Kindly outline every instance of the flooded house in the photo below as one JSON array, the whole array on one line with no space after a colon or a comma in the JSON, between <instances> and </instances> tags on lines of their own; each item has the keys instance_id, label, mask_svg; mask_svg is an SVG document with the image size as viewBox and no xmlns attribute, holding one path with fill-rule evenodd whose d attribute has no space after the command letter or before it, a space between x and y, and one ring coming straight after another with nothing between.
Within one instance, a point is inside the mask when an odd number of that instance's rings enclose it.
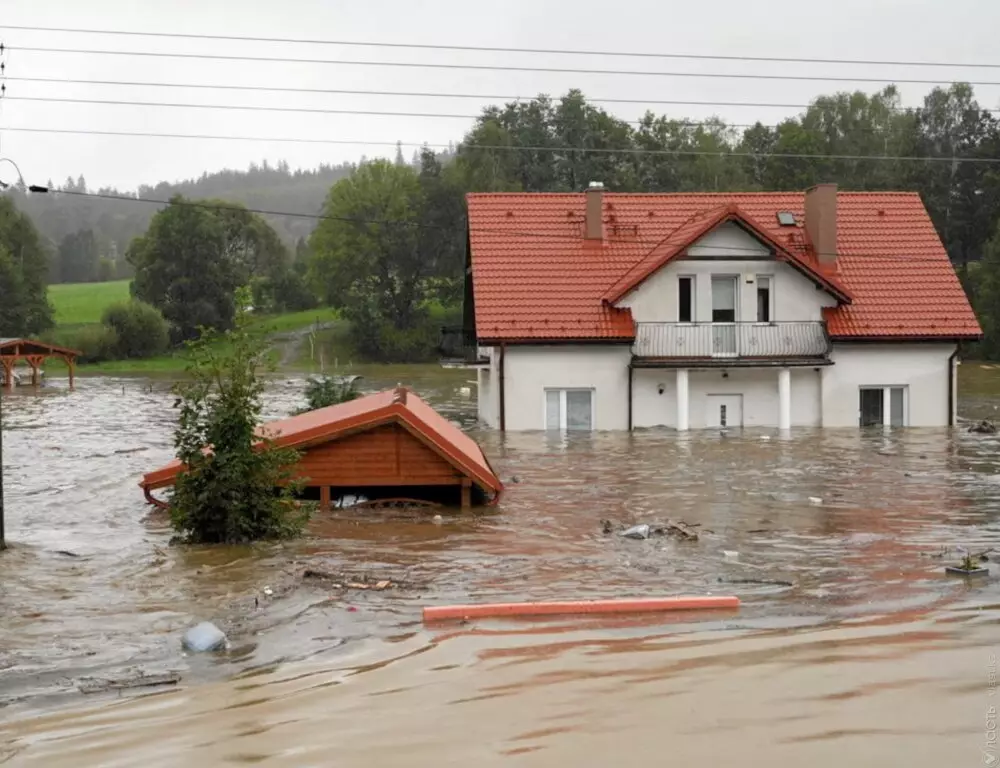
<instances>
[{"instance_id":1,"label":"flooded house","mask_svg":"<svg viewBox=\"0 0 1000 768\"><path fill-rule=\"evenodd\" d=\"M611 193L595 182L582 193L485 193L468 195L468 256L463 327L444 339L452 357L477 370L478 415L485 424L503 430L621 430L661 426L678 429L760 427L944 426L955 422L957 344L981 337L980 326L920 197L917 193L839 191L834 184L821 184L803 192L664 194Z\"/></svg>"},{"instance_id":2,"label":"flooded house","mask_svg":"<svg viewBox=\"0 0 1000 768\"><path fill-rule=\"evenodd\" d=\"M302 481L306 498L320 501L321 507L363 504L398 503L458 506L491 505L497 502L504 487L478 444L406 387L399 387L261 425L259 432L277 446L297 449L301 455L295 472ZM144 475L139 484L149 502L164 508L168 503L153 496L153 491L172 486L184 468L178 459Z\"/></svg>"}]
</instances>

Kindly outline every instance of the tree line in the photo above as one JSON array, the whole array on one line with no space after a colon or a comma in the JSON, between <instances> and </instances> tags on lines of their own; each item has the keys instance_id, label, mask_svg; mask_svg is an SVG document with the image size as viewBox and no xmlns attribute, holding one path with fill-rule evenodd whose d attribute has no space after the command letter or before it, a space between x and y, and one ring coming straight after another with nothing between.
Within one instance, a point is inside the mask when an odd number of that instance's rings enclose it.
<instances>
[{"instance_id":1,"label":"tree line","mask_svg":"<svg viewBox=\"0 0 1000 768\"><path fill-rule=\"evenodd\" d=\"M992 111L979 105L969 84L931 90L920 107L904 107L894 86L872 94L843 92L818 97L803 113L774 125L732 126L717 118L696 122L648 113L634 124L614 116L574 90L555 100L547 96L485 109L462 140L447 154L425 150L408 162L398 150L395 161L360 162L327 185L325 201L311 209L295 208L278 190L295 187L276 182L268 209L320 213L316 220L298 219L293 237L275 227L273 220L216 200L217 210L189 205L186 196L154 215L144 233L130 240L123 259L133 273L133 295L162 311L174 341L190 338L198 326L226 329L232 325L235 286L256 285L254 301L278 310L318 301L339 308L352 325L357 350L374 359L406 361L423 358L432 352L436 325L457 314L463 279L466 225L464 195L472 191L578 191L598 180L611 190L647 192L797 190L831 180L850 190L912 190L920 193L983 323L988 337L976 353L1000 359L1000 164L978 161L1000 159L1000 124ZM73 248L94 263L88 236L73 241ZM275 181L296 175L283 168L254 172ZM311 188L335 171L308 177ZM35 196L20 199L16 202L35 205ZM44 307L32 314L44 324ZM38 237L37 251L44 257L44 244Z\"/></svg>"}]
</instances>

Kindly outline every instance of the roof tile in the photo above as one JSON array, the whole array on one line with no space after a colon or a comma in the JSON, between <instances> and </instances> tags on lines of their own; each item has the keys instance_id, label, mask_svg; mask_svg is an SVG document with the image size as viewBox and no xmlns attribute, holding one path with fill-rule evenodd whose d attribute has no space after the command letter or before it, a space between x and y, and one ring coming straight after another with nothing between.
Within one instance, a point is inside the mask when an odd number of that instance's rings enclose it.
<instances>
[{"instance_id":1,"label":"roof tile","mask_svg":"<svg viewBox=\"0 0 1000 768\"><path fill-rule=\"evenodd\" d=\"M642 262L656 261L651 252L669 238L681 240L685 230L722 207L748 221L800 263L850 298L850 303L824 311L833 338L975 338L982 332L945 250L917 193L838 193L838 256L835 274L821 269L800 226L794 229L778 225L776 213L789 210L800 223L804 218L804 193L732 193L656 194L604 193L605 239L602 245L583 239L585 193L478 193L468 195L470 237L477 334L483 340L630 340L635 336L631 312L609 306L601 300L642 270Z\"/></svg>"}]
</instances>

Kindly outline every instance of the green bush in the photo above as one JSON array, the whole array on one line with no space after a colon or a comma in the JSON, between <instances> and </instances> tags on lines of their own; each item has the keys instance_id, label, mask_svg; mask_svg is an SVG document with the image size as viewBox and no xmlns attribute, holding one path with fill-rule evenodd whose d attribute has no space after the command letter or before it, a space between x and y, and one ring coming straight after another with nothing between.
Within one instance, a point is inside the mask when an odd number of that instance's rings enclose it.
<instances>
[{"instance_id":1,"label":"green bush","mask_svg":"<svg viewBox=\"0 0 1000 768\"><path fill-rule=\"evenodd\" d=\"M294 449L279 448L269 440L258 446L263 404L264 380L259 371L267 364L267 341L248 332L245 308L250 302L249 291L240 291L235 329L221 334L211 332L190 344L189 379L175 387L180 415L174 438L177 456L186 469L176 479L170 512L172 525L185 540L197 543L235 543L291 537L301 532L307 518L293 503L301 482L295 478L295 466L300 456Z\"/></svg>"},{"instance_id":2,"label":"green bush","mask_svg":"<svg viewBox=\"0 0 1000 768\"><path fill-rule=\"evenodd\" d=\"M78 359L80 363L96 363L114 359L119 343L117 332L113 328L102 325L90 325L77 330L72 338L68 341L68 345L81 353Z\"/></svg>"},{"instance_id":3,"label":"green bush","mask_svg":"<svg viewBox=\"0 0 1000 768\"><path fill-rule=\"evenodd\" d=\"M169 342L169 326L159 310L137 299L110 305L103 313L102 320L104 326L113 330L118 338L113 354L119 359L152 357L165 351Z\"/></svg>"},{"instance_id":4,"label":"green bush","mask_svg":"<svg viewBox=\"0 0 1000 768\"><path fill-rule=\"evenodd\" d=\"M310 379L306 386L305 394L307 403L306 407L295 412L299 414L325 407L358 399L362 394L356 389L356 381L355 377L339 376L323 376L318 379Z\"/></svg>"},{"instance_id":5,"label":"green bush","mask_svg":"<svg viewBox=\"0 0 1000 768\"><path fill-rule=\"evenodd\" d=\"M262 314L299 311L315 308L318 303L316 297L309 289L303 275L288 269L279 277L255 277L250 281L254 311Z\"/></svg>"}]
</instances>

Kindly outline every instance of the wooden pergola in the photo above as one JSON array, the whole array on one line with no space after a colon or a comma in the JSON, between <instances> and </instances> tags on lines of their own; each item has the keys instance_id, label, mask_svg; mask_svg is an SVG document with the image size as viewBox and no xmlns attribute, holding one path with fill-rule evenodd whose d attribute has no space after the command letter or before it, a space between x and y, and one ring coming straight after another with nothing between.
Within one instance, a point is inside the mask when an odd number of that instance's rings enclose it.
<instances>
[{"instance_id":1,"label":"wooden pergola","mask_svg":"<svg viewBox=\"0 0 1000 768\"><path fill-rule=\"evenodd\" d=\"M63 360L68 368L70 389L74 386L75 359L82 353L78 351L56 346L36 340L20 338L0 338L0 366L3 372L4 386L9 389L13 389L15 365L20 361L25 361L32 371L32 385L37 386L40 382L40 368L46 359L54 357Z\"/></svg>"}]
</instances>

